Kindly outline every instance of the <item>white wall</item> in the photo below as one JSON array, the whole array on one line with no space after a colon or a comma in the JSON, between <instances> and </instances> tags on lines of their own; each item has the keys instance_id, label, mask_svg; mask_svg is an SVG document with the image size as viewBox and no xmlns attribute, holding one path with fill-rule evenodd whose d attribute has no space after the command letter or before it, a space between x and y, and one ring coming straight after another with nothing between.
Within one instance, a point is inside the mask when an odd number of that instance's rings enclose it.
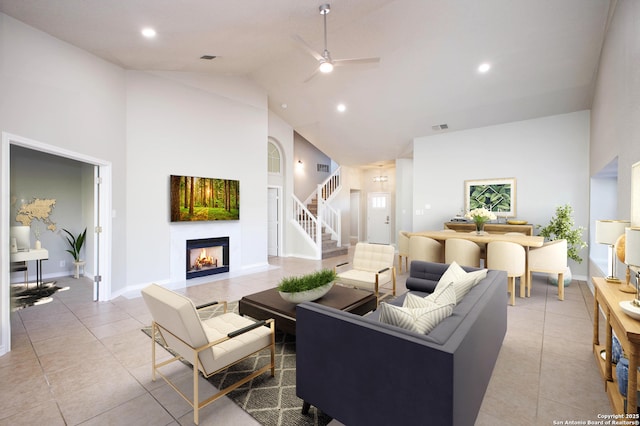
<instances>
[{"instance_id":1,"label":"white wall","mask_svg":"<svg viewBox=\"0 0 640 426\"><path fill-rule=\"evenodd\" d=\"M0 13L0 91L2 98L0 105L0 131L38 142L87 157L98 159L105 164L110 164L113 176L112 187L113 194L112 207L114 211L124 213L126 181L125 165L125 96L124 71L120 68ZM112 219L111 227L113 239L112 268L112 289L117 290L126 286L126 224L123 218ZM7 294L3 289L0 303L2 310L0 342L7 342L9 317L6 313L10 302L3 297ZM8 241L8 208L5 204L0 215L2 234L1 242ZM8 257L2 254L2 275L0 286L8 288L8 275L4 273L8 266ZM3 147L0 156L0 163L5 163L9 150ZM0 174L0 186L8 188L7 175Z\"/></svg>"},{"instance_id":2,"label":"white wall","mask_svg":"<svg viewBox=\"0 0 640 426\"><path fill-rule=\"evenodd\" d=\"M619 0L604 42L597 78L592 110L591 133L590 175L594 176L616 157L618 157L617 212L621 216L617 219L629 219L630 209L631 175L631 166L640 160L640 38L638 22L640 21L640 2L633 0Z\"/></svg>"},{"instance_id":3,"label":"white wall","mask_svg":"<svg viewBox=\"0 0 640 426\"><path fill-rule=\"evenodd\" d=\"M133 257L127 264L127 285L136 287L152 282L185 283L185 243L186 239L230 236L230 272L267 264L267 184L267 160L268 118L265 94L257 87L246 97L233 98L216 93L217 87L210 85L208 77L197 74L127 71L127 224L127 252ZM171 174L240 180L240 221L173 223L169 221L169 178ZM249 87L253 87L249 81L243 81ZM231 84L238 82L228 78Z\"/></svg>"},{"instance_id":4,"label":"white wall","mask_svg":"<svg viewBox=\"0 0 640 426\"><path fill-rule=\"evenodd\" d=\"M464 205L464 181L469 180L512 177L516 179L516 213L518 218L534 224L546 225L555 212L556 206L568 203L573 206L576 225L588 228L589 194L588 186L589 120L589 111L573 113L419 138L414 140L413 194L413 231L442 228L444 222L460 212ZM570 262L574 275L587 275L587 262L577 265ZM587 250L583 250L582 257L586 259ZM424 214L416 214L416 210L422 210ZM585 231L585 240L589 237Z\"/></svg>"},{"instance_id":5,"label":"white wall","mask_svg":"<svg viewBox=\"0 0 640 426\"><path fill-rule=\"evenodd\" d=\"M325 164L329 166L329 170L331 170L331 159L325 154L297 133L294 133L294 156L293 160L294 166L294 193L303 203L317 188L317 186L323 182L330 176L331 172L321 172L317 170L317 164ZM299 159L302 163L298 163Z\"/></svg>"}]
</instances>

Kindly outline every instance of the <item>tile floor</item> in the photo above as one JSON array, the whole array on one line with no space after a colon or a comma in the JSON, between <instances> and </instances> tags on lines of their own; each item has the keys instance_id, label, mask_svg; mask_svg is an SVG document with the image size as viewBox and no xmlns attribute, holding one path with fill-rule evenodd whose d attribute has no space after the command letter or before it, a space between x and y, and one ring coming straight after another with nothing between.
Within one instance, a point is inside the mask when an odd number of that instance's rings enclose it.
<instances>
[{"instance_id":1,"label":"tile floor","mask_svg":"<svg viewBox=\"0 0 640 426\"><path fill-rule=\"evenodd\" d=\"M192 424L192 409L160 379L153 383L150 378L150 340L139 329L151 322L142 298L119 298L109 302L91 302L91 282L86 279L58 278L58 286L70 286L69 290L57 293L51 303L24 309L12 314L12 351L0 358L0 425L27 425L36 424L59 425L163 425ZM554 420L597 420L597 414L611 411L591 350L593 297L585 282L574 281L566 290L565 302L557 301L556 288L546 284L541 277L536 277L529 300L516 298L516 307L508 306L508 331L477 420L476 425L552 425ZM315 261L291 258L270 258L271 267L259 272L188 287L184 291L196 304L212 300L236 300L247 294L275 286L281 277L298 274L325 266L329 267L348 259L344 256L323 261ZM254 425L258 423L226 397L201 410L201 425ZM191 376L190 368L175 363L172 376L188 389ZM400 292L404 289L405 273L398 276ZM213 393L213 388L204 380L200 388Z\"/></svg>"}]
</instances>

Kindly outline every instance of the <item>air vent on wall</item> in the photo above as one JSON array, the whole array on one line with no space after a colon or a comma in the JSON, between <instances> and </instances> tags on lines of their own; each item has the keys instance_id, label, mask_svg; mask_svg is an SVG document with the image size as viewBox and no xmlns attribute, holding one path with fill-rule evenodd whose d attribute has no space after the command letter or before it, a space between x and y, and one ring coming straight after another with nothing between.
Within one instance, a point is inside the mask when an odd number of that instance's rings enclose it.
<instances>
[{"instance_id":1,"label":"air vent on wall","mask_svg":"<svg viewBox=\"0 0 640 426\"><path fill-rule=\"evenodd\" d=\"M448 129L448 124L438 124L440 125L436 125L432 126L432 130L437 131L445 130Z\"/></svg>"},{"instance_id":2,"label":"air vent on wall","mask_svg":"<svg viewBox=\"0 0 640 426\"><path fill-rule=\"evenodd\" d=\"M207 60L212 60L216 58L216 56L212 55L204 55L200 57L200 59Z\"/></svg>"}]
</instances>

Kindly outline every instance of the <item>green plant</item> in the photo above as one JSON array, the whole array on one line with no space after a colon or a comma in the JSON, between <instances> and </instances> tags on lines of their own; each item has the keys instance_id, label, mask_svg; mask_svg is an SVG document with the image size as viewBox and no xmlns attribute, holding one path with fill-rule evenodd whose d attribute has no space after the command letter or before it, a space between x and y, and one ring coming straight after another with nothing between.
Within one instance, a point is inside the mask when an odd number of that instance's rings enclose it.
<instances>
[{"instance_id":1,"label":"green plant","mask_svg":"<svg viewBox=\"0 0 640 426\"><path fill-rule=\"evenodd\" d=\"M66 229L62 229L70 236L66 237L68 243L71 248L66 250L68 252L73 256L75 262L80 262L80 251L85 241L87 229L85 228L83 232L76 237L69 231Z\"/></svg>"},{"instance_id":2,"label":"green plant","mask_svg":"<svg viewBox=\"0 0 640 426\"><path fill-rule=\"evenodd\" d=\"M555 215L550 221L548 225L544 227L540 230L539 234L549 240L563 239L567 240L567 254L569 258L579 263L583 260L579 255L579 251L587 246L586 242L581 239L585 228L581 227L574 228L573 209L568 203L563 206L557 206ZM537 225L536 228L541 228L541 225Z\"/></svg>"},{"instance_id":3,"label":"green plant","mask_svg":"<svg viewBox=\"0 0 640 426\"><path fill-rule=\"evenodd\" d=\"M313 289L328 284L336 279L336 274L334 270L328 269L323 269L313 273L301 276L293 277L286 277L282 279L277 288L279 292L288 293L294 293Z\"/></svg>"}]
</instances>

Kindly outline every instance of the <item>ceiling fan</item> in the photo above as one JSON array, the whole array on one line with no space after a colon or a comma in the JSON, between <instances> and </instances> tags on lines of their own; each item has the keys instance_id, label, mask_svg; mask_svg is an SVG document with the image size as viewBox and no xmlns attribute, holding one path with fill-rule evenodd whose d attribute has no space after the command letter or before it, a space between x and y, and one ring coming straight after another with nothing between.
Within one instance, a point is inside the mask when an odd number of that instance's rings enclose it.
<instances>
[{"instance_id":1,"label":"ceiling fan","mask_svg":"<svg viewBox=\"0 0 640 426\"><path fill-rule=\"evenodd\" d=\"M324 73L328 73L332 72L335 66L339 66L356 64L377 63L380 61L380 57L364 58L342 59L332 59L331 55L327 48L327 24L326 17L330 10L330 4L324 4L319 7L319 13L323 16L324 28L324 49L322 55L315 50L298 35L294 35L293 38L309 53L318 61L319 65L315 72L303 82L307 82L316 76L318 72Z\"/></svg>"}]
</instances>

